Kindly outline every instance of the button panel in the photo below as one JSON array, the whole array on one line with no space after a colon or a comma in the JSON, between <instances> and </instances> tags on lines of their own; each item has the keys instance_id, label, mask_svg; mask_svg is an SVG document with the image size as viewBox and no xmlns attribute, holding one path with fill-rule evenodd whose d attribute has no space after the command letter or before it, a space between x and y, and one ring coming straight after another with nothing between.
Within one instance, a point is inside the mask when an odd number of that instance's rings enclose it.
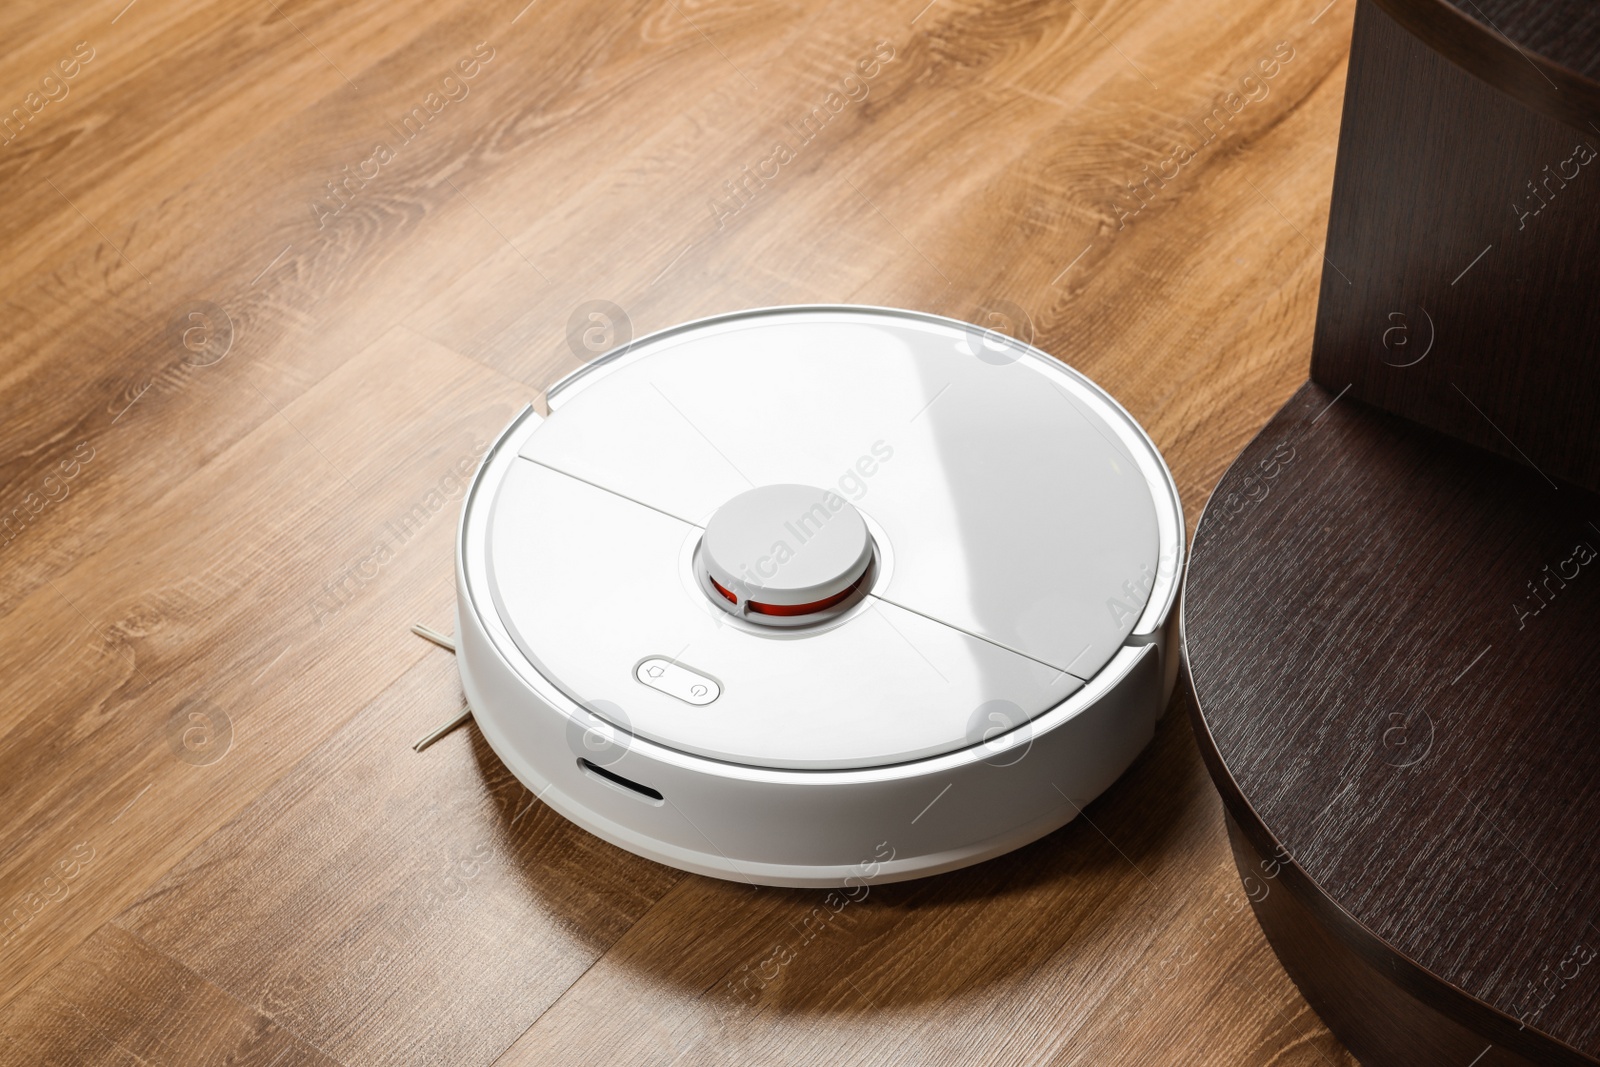
<instances>
[{"instance_id":1,"label":"button panel","mask_svg":"<svg viewBox=\"0 0 1600 1067\"><path fill-rule=\"evenodd\" d=\"M661 692L697 706L704 706L716 700L721 694L721 687L714 679L667 659L660 657L650 657L640 662L635 669L635 676L638 681Z\"/></svg>"}]
</instances>

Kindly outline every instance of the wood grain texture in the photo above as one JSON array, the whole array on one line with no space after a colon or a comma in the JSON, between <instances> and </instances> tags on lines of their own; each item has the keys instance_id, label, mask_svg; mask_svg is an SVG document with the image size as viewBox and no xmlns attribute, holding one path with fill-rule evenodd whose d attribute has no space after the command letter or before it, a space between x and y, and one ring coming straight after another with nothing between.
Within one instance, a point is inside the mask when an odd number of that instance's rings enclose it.
<instances>
[{"instance_id":1,"label":"wood grain texture","mask_svg":"<svg viewBox=\"0 0 1600 1067\"><path fill-rule=\"evenodd\" d=\"M1600 50L1585 11L1494 3L1507 32L1475 4L1470 15L1432 0L1362 0L1357 6L1312 363L1312 376L1229 468L1198 527L1185 590L1185 643L1199 746L1227 807L1236 862L1246 890L1272 876L1282 891L1250 901L1280 961L1319 1014L1368 1067L1600 1063L1600 993L1584 972L1600 955L1600 871L1593 862L1600 794L1589 780L1600 738L1584 711L1600 698L1592 656L1600 591L1579 581L1600 543L1600 496L1600 460L1593 413L1600 387L1589 356L1599 324L1591 297L1600 193L1577 178L1597 158L1593 72Z\"/></svg>"},{"instance_id":2,"label":"wood grain texture","mask_svg":"<svg viewBox=\"0 0 1600 1067\"><path fill-rule=\"evenodd\" d=\"M7 1061L68 1066L87 1063L234 1064L267 1067L283 1064L329 1067L336 1063L266 1016L243 1005L121 929L107 925L94 933L80 952L0 1012Z\"/></svg>"},{"instance_id":3,"label":"wood grain texture","mask_svg":"<svg viewBox=\"0 0 1600 1067\"><path fill-rule=\"evenodd\" d=\"M447 714L455 667L448 654L434 650L114 922L239 1000L282 1023L343 1063L490 1062L684 875L635 859L578 829L535 801L496 759L476 732L464 729L437 744L459 758L391 758ZM428 960L420 974L409 962Z\"/></svg>"},{"instance_id":4,"label":"wood grain texture","mask_svg":"<svg viewBox=\"0 0 1600 1067\"><path fill-rule=\"evenodd\" d=\"M412 621L452 628L451 548L463 469L523 402L594 355L592 302L612 302L605 343L715 312L775 303L855 301L936 311L1028 334L1117 395L1163 448L1192 517L1235 453L1306 376L1351 5L1124 3L583 3L114 0L76 8L29 1L0 9L0 115L26 112L1 140L0 579L0 1063L488 1063L558 1059L674 1061L1314 1064L1350 1062L1277 965L1240 896L1217 803L1177 707L1139 767L1070 828L993 865L880 893L834 917L774 976L773 947L817 929L821 894L763 891L678 875L587 838L520 790L470 731L416 754L408 742L461 707L450 657L405 632ZM881 45L893 55L834 112L827 94ZM1251 97L1201 145L1187 132L1232 91ZM781 140L795 151L774 178L742 184Z\"/></svg>"},{"instance_id":5,"label":"wood grain texture","mask_svg":"<svg viewBox=\"0 0 1600 1067\"><path fill-rule=\"evenodd\" d=\"M1248 846L1350 960L1497 1048L1537 1063L1600 1063L1600 989L1586 970L1600 961L1600 869L1594 864L1600 797L1591 769L1600 758L1600 732L1584 711L1600 700L1600 676L1590 652L1599 636L1600 583L1587 582L1600 540L1600 498L1571 488L1555 489L1530 469L1307 384L1240 455L1199 524L1187 580L1184 621L1202 750ZM1367 1041L1357 1051L1372 1064L1453 1063ZM1290 957L1313 951L1303 920L1289 916L1268 934L1287 936Z\"/></svg>"},{"instance_id":6,"label":"wood grain texture","mask_svg":"<svg viewBox=\"0 0 1600 1067\"><path fill-rule=\"evenodd\" d=\"M1492 32L1502 33L1520 48L1595 80L1600 80L1600 13L1591 5L1575 2L1556 4L1536 4L1520 0L1448 0L1453 6Z\"/></svg>"},{"instance_id":7,"label":"wood grain texture","mask_svg":"<svg viewBox=\"0 0 1600 1067\"><path fill-rule=\"evenodd\" d=\"M1389 981L1387 976L1331 930L1325 918L1329 909L1305 905L1292 890L1252 899L1252 905L1278 956L1295 983L1364 1064L1470 1064L1474 1067L1531 1067L1536 1062L1485 1041L1480 1035ZM1282 864L1280 852L1260 852L1232 816L1226 818L1241 880L1259 880L1262 873Z\"/></svg>"},{"instance_id":8,"label":"wood grain texture","mask_svg":"<svg viewBox=\"0 0 1600 1067\"><path fill-rule=\"evenodd\" d=\"M1525 0L1373 0L1381 8L1431 50L1537 113L1560 120L1582 134L1600 117L1600 13L1583 0L1559 0L1550 4Z\"/></svg>"},{"instance_id":9,"label":"wood grain texture","mask_svg":"<svg viewBox=\"0 0 1600 1067\"><path fill-rule=\"evenodd\" d=\"M1311 377L1327 386L1467 441L1533 465L1547 477L1600 489L1600 370L1592 358L1600 332L1600 304L1594 300L1594 263L1600 256L1600 127L1574 130L1474 78L1415 38L1370 1L1358 6L1330 218Z\"/></svg>"}]
</instances>

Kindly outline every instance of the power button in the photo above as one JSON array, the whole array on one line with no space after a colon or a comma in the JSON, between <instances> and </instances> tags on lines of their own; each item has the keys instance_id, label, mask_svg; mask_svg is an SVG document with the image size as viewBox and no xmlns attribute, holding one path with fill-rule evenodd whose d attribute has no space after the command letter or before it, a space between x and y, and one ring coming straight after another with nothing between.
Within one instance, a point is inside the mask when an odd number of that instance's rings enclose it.
<instances>
[{"instance_id":1,"label":"power button","mask_svg":"<svg viewBox=\"0 0 1600 1067\"><path fill-rule=\"evenodd\" d=\"M667 659L660 657L650 657L640 662L635 669L635 676L638 681L661 692L694 705L703 706L715 701L721 695L721 687L714 679Z\"/></svg>"}]
</instances>

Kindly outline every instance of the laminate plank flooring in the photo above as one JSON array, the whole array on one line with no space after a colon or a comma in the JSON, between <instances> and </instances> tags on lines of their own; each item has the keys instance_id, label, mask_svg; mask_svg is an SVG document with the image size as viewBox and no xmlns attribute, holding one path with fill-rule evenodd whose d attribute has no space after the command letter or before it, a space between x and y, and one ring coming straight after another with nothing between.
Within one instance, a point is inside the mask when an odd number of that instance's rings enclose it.
<instances>
[{"instance_id":1,"label":"laminate plank flooring","mask_svg":"<svg viewBox=\"0 0 1600 1067\"><path fill-rule=\"evenodd\" d=\"M1191 526L1229 461L1306 376L1352 7L1256 0L1233 6L1158 0L997 3L440 2L147 0L52 6L24 0L0 10L0 226L4 356L0 368L0 1063L1054 1063L1317 1064L1353 1062L1305 1005L1259 934L1231 861L1220 812L1176 698L1149 753L1079 821L1010 857L928 881L881 887L836 913L815 892L758 889L685 875L630 856L564 823L512 779L469 726L419 755L408 743L462 706L450 655L408 634L410 622L453 628L452 543L465 472L520 407L609 345L700 315L775 303L854 302L924 309L1021 333L1104 384L1149 430L1172 466Z\"/></svg>"}]
</instances>

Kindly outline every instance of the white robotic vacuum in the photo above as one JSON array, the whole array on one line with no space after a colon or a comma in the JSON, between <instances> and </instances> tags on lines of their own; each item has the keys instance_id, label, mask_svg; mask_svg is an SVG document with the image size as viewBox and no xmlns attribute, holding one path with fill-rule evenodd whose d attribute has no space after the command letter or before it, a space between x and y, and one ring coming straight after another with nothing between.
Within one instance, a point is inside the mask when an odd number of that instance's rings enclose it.
<instances>
[{"instance_id":1,"label":"white robotic vacuum","mask_svg":"<svg viewBox=\"0 0 1600 1067\"><path fill-rule=\"evenodd\" d=\"M741 311L665 330L599 357L548 391L548 417L524 410L488 452L464 505L457 552L459 673L478 726L501 760L538 798L581 827L629 851L687 871L764 885L835 886L927 876L1002 854L1060 827L1119 776L1150 739L1176 679L1176 601L1185 535L1178 496L1162 457L1131 416L1092 382L1029 345L937 315L865 307L820 306Z\"/></svg>"}]
</instances>

